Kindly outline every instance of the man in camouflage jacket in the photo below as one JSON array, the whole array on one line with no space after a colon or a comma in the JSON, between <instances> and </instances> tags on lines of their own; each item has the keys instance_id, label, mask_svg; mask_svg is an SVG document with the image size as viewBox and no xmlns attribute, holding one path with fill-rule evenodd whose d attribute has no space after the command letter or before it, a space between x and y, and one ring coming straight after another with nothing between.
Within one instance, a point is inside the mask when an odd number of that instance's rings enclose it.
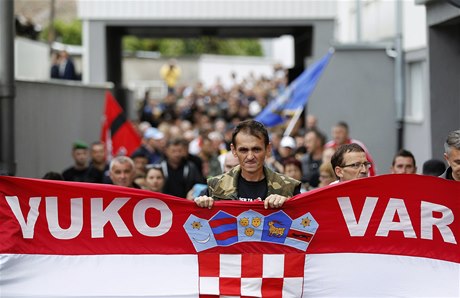
<instances>
[{"instance_id":1,"label":"man in camouflage jacket","mask_svg":"<svg viewBox=\"0 0 460 298\"><path fill-rule=\"evenodd\" d=\"M236 166L227 173L214 177L208 179L208 195L216 200L238 200L238 187L237 183L241 170L241 166ZM268 196L272 194L276 194L291 198L300 184L299 181L293 179L284 175L276 173L264 166L264 171L268 186Z\"/></svg>"},{"instance_id":2,"label":"man in camouflage jacket","mask_svg":"<svg viewBox=\"0 0 460 298\"><path fill-rule=\"evenodd\" d=\"M300 182L296 180L272 171L265 166L265 160L267 156L271 151L271 146L266 128L259 122L252 120L247 120L238 124L233 132L232 137L231 149L234 156L238 158L239 164L227 173L207 180L208 190L206 195L196 197L194 200L198 206L205 208L212 208L215 200L264 201L264 208L280 208L287 199L300 193Z\"/></svg>"}]
</instances>

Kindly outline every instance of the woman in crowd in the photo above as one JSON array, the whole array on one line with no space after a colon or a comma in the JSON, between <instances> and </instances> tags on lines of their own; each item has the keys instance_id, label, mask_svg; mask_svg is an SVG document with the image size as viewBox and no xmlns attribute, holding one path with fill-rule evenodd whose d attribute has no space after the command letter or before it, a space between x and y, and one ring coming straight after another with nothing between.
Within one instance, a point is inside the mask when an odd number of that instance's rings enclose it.
<instances>
[{"instance_id":1,"label":"woman in crowd","mask_svg":"<svg viewBox=\"0 0 460 298\"><path fill-rule=\"evenodd\" d=\"M295 179L299 181L301 181L302 175L302 170L300 161L293 157L286 159L283 162L284 170L284 174L289 177ZM302 193L307 191L308 189L306 185L302 184L301 183L301 187L300 192Z\"/></svg>"},{"instance_id":2,"label":"woman in crowd","mask_svg":"<svg viewBox=\"0 0 460 298\"><path fill-rule=\"evenodd\" d=\"M148 190L155 192L161 192L163 191L163 187L165 183L165 177L162 169L160 165L152 164L154 165L148 165L147 168L147 172L145 180L145 188Z\"/></svg>"},{"instance_id":3,"label":"woman in crowd","mask_svg":"<svg viewBox=\"0 0 460 298\"><path fill-rule=\"evenodd\" d=\"M323 162L320 167L319 170L320 175L319 178L320 182L318 186L319 187L327 186L328 185L337 179L335 175L334 171L330 162Z\"/></svg>"}]
</instances>

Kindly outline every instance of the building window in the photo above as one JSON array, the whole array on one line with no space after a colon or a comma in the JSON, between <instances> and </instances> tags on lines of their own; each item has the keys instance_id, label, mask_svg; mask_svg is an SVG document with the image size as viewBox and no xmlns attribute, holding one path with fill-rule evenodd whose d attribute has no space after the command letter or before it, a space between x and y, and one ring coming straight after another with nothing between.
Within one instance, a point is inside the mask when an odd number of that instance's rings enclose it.
<instances>
[{"instance_id":1,"label":"building window","mask_svg":"<svg viewBox=\"0 0 460 298\"><path fill-rule=\"evenodd\" d=\"M426 83L424 79L424 61L416 61L408 64L407 82L407 92L405 110L405 117L406 121L410 121L419 122L423 121L423 109L425 94L425 85Z\"/></svg>"}]
</instances>

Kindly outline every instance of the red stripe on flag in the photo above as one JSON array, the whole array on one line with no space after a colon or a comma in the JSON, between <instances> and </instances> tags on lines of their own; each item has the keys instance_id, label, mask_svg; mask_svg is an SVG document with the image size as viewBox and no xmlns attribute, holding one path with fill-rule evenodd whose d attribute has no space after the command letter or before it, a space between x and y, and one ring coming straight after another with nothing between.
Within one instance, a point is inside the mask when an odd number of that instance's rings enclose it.
<instances>
[{"instance_id":1,"label":"red stripe on flag","mask_svg":"<svg viewBox=\"0 0 460 298\"><path fill-rule=\"evenodd\" d=\"M228 230L230 231L226 231L219 234L214 234L215 239L218 240L224 240L228 239L232 237L236 237L237 235L237 230Z\"/></svg>"},{"instance_id":2,"label":"red stripe on flag","mask_svg":"<svg viewBox=\"0 0 460 298\"><path fill-rule=\"evenodd\" d=\"M234 218L229 217L229 218L214 219L209 222L210 226L213 228L223 225L236 223L236 219Z\"/></svg>"}]
</instances>

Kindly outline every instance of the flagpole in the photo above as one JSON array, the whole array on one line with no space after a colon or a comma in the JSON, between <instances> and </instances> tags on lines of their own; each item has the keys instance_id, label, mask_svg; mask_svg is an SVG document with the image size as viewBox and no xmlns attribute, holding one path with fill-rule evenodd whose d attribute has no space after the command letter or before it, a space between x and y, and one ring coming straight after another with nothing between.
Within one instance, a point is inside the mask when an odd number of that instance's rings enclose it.
<instances>
[{"instance_id":1,"label":"flagpole","mask_svg":"<svg viewBox=\"0 0 460 298\"><path fill-rule=\"evenodd\" d=\"M295 126L303 111L304 107L302 106L298 108L297 108L294 115L293 116L288 125L284 133L284 136L290 136L291 133Z\"/></svg>"}]
</instances>

